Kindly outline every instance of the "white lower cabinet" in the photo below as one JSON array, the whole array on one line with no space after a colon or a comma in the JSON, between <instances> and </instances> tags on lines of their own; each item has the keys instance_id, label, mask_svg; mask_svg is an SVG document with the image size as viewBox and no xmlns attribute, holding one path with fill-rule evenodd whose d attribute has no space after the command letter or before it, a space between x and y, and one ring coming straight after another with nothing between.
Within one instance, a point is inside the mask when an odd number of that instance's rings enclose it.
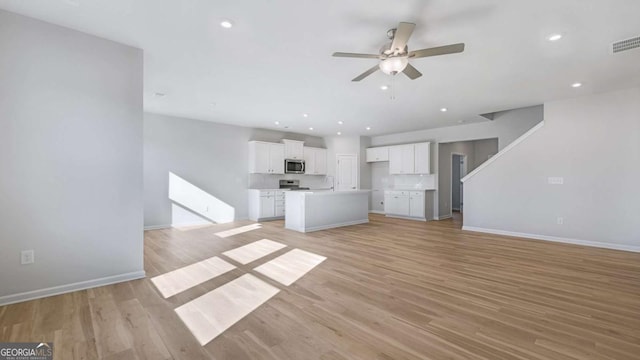
<instances>
[{"instance_id":1,"label":"white lower cabinet","mask_svg":"<svg viewBox=\"0 0 640 360\"><path fill-rule=\"evenodd\" d=\"M249 218L252 220L257 221L279 219L284 218L285 208L284 191L280 190L261 190L249 189Z\"/></svg>"},{"instance_id":2,"label":"white lower cabinet","mask_svg":"<svg viewBox=\"0 0 640 360\"><path fill-rule=\"evenodd\" d=\"M402 191L386 191L385 194L385 213L392 215L409 216L410 207L409 200L408 192Z\"/></svg>"},{"instance_id":3,"label":"white lower cabinet","mask_svg":"<svg viewBox=\"0 0 640 360\"><path fill-rule=\"evenodd\" d=\"M386 190L385 193L384 209L387 216L404 217L424 221L433 219L433 191L424 190L416 191Z\"/></svg>"},{"instance_id":4,"label":"white lower cabinet","mask_svg":"<svg viewBox=\"0 0 640 360\"><path fill-rule=\"evenodd\" d=\"M419 192L411 191L409 197L409 217L425 218L425 199L424 192L418 191Z\"/></svg>"}]
</instances>

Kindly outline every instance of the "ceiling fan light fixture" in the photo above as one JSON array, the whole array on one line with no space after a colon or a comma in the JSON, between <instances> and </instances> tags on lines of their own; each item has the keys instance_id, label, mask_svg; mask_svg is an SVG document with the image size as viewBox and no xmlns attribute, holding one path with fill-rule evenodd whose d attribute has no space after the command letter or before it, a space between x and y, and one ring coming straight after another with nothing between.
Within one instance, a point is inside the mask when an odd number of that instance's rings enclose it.
<instances>
[{"instance_id":1,"label":"ceiling fan light fixture","mask_svg":"<svg viewBox=\"0 0 640 360\"><path fill-rule=\"evenodd\" d=\"M388 75L394 75L404 70L408 64L408 56L396 56L394 57L390 57L383 60L379 63L380 70L384 73Z\"/></svg>"}]
</instances>

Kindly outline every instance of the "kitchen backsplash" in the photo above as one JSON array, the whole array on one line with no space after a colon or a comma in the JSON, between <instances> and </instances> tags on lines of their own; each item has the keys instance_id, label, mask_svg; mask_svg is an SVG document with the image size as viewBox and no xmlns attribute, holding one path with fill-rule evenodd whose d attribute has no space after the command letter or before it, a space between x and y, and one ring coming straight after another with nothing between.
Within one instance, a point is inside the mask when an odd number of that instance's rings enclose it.
<instances>
[{"instance_id":1,"label":"kitchen backsplash","mask_svg":"<svg viewBox=\"0 0 640 360\"><path fill-rule=\"evenodd\" d=\"M435 186L437 177L435 174L423 175L389 175L389 162L375 162L371 164L372 189L377 190L400 189L414 189L418 190L431 189L435 189Z\"/></svg>"},{"instance_id":2,"label":"kitchen backsplash","mask_svg":"<svg viewBox=\"0 0 640 360\"><path fill-rule=\"evenodd\" d=\"M261 174L249 174L249 181L248 188L253 189L275 189L279 188L279 180L283 179L294 180L300 180L300 187L307 187L313 189L327 189L333 186L333 176L315 176L296 174L275 175Z\"/></svg>"},{"instance_id":3,"label":"kitchen backsplash","mask_svg":"<svg viewBox=\"0 0 640 360\"><path fill-rule=\"evenodd\" d=\"M391 176L393 184L392 187L398 189L417 189L421 190L428 189L435 189L436 175L432 174L427 175L395 175Z\"/></svg>"}]
</instances>

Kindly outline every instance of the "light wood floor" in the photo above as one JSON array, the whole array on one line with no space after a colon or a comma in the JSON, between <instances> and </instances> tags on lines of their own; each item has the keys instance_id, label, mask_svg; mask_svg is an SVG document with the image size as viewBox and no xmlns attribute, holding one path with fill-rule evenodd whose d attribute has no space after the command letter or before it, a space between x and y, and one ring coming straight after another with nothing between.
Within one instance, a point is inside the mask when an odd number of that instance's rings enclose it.
<instances>
[{"instance_id":1,"label":"light wood floor","mask_svg":"<svg viewBox=\"0 0 640 360\"><path fill-rule=\"evenodd\" d=\"M145 236L145 268L150 278L264 238L289 245L264 258L234 270L166 300L155 289L149 278L8 306L0 307L0 341L53 341L57 360L76 359L483 359L640 359L640 254L459 231L459 220L422 223L372 215L370 224L305 234L283 230L283 221L264 223L262 228L225 238L218 238L213 233L251 223L247 221L182 231L177 229L149 231ZM203 348L175 314L174 309L248 272L281 290L278 294ZM328 258L288 288L263 276L251 269L294 248L300 248Z\"/></svg>"}]
</instances>

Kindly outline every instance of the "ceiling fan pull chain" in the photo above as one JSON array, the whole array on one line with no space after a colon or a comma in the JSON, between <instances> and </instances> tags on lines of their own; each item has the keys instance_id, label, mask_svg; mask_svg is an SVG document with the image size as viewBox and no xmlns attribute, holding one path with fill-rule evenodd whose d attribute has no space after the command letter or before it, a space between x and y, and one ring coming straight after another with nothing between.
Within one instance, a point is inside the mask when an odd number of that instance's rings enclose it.
<instances>
[{"instance_id":1,"label":"ceiling fan pull chain","mask_svg":"<svg viewBox=\"0 0 640 360\"><path fill-rule=\"evenodd\" d=\"M390 98L391 100L395 100L396 99L395 92L395 80L396 76L394 75L392 75L391 78L391 87Z\"/></svg>"}]
</instances>

